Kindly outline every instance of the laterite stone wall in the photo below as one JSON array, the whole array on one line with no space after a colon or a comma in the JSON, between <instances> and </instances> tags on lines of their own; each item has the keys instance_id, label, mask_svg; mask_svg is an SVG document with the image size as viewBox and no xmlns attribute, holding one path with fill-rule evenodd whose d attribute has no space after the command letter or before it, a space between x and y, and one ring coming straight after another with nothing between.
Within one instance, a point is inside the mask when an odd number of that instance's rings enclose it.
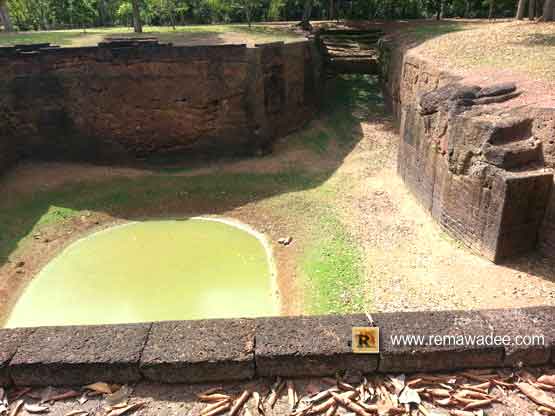
<instances>
[{"instance_id":1,"label":"laterite stone wall","mask_svg":"<svg viewBox=\"0 0 555 416\"><path fill-rule=\"evenodd\" d=\"M392 40L381 42L381 64L385 99L398 124L401 137L398 155L398 173L417 199L440 225L456 238L483 256L495 262L540 248L547 256L555 254L555 199L553 195L553 169L555 165L555 109L526 107L511 108L510 101L521 93L516 85L507 84L481 86L465 84L463 80L438 69L434 64L407 52Z\"/></svg>"},{"instance_id":2,"label":"laterite stone wall","mask_svg":"<svg viewBox=\"0 0 555 416\"><path fill-rule=\"evenodd\" d=\"M5 169L20 158L86 160L100 162L131 160L163 154L197 157L255 153L268 150L275 138L302 127L315 114L320 88L320 59L312 41L287 44L280 43L248 47L241 45L182 47L161 44L129 45L118 43L82 48L56 48L43 45L35 48L0 48L0 169Z\"/></svg>"}]
</instances>

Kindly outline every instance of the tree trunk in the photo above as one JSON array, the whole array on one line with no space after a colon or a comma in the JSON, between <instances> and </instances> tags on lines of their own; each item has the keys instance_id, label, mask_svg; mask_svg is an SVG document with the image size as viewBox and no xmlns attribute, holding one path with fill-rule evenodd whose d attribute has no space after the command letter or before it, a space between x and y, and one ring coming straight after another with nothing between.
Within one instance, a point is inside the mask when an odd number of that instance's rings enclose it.
<instances>
[{"instance_id":1,"label":"tree trunk","mask_svg":"<svg viewBox=\"0 0 555 416\"><path fill-rule=\"evenodd\" d=\"M304 4L302 20L301 25L302 28L306 30L310 30L311 29L310 20L312 12L312 0L305 0Z\"/></svg>"},{"instance_id":2,"label":"tree trunk","mask_svg":"<svg viewBox=\"0 0 555 416\"><path fill-rule=\"evenodd\" d=\"M496 1L494 0L490 0L489 17L490 20L494 20L495 18L495 13Z\"/></svg>"},{"instance_id":3,"label":"tree trunk","mask_svg":"<svg viewBox=\"0 0 555 416\"><path fill-rule=\"evenodd\" d=\"M0 0L0 21L3 25L6 32L11 32L13 31L13 27L12 25L8 7L7 0Z\"/></svg>"},{"instance_id":4,"label":"tree trunk","mask_svg":"<svg viewBox=\"0 0 555 416\"><path fill-rule=\"evenodd\" d=\"M463 17L466 18L468 18L470 16L470 12L471 8L470 0L465 0L465 9Z\"/></svg>"},{"instance_id":5,"label":"tree trunk","mask_svg":"<svg viewBox=\"0 0 555 416\"><path fill-rule=\"evenodd\" d=\"M519 0L518 4L516 17L518 20L522 20L524 17L526 4L526 0Z\"/></svg>"},{"instance_id":6,"label":"tree trunk","mask_svg":"<svg viewBox=\"0 0 555 416\"><path fill-rule=\"evenodd\" d=\"M542 14L543 21L552 21L554 20L555 10L555 0L546 0L544 4L543 15Z\"/></svg>"},{"instance_id":7,"label":"tree trunk","mask_svg":"<svg viewBox=\"0 0 555 416\"><path fill-rule=\"evenodd\" d=\"M142 33L142 25L140 13L139 0L132 0L133 23L135 33Z\"/></svg>"},{"instance_id":8,"label":"tree trunk","mask_svg":"<svg viewBox=\"0 0 555 416\"><path fill-rule=\"evenodd\" d=\"M335 7L334 0L330 0L329 3L329 13L328 20L332 20L334 19L335 11Z\"/></svg>"},{"instance_id":9,"label":"tree trunk","mask_svg":"<svg viewBox=\"0 0 555 416\"><path fill-rule=\"evenodd\" d=\"M535 19L536 1L537 0L529 0L529 9L528 14L529 20L533 20Z\"/></svg>"}]
</instances>

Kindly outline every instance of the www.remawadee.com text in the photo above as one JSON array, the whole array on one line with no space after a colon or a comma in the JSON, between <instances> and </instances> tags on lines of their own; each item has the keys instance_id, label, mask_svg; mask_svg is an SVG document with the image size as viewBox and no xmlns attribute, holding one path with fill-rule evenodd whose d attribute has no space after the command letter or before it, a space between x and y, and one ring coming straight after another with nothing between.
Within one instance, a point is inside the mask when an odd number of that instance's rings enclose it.
<instances>
[{"instance_id":1,"label":"www.remawadee.com text","mask_svg":"<svg viewBox=\"0 0 555 416\"><path fill-rule=\"evenodd\" d=\"M518 335L514 336L489 334L485 335L472 335L468 334L454 335L420 335L407 334L403 335L390 335L390 341L393 346L479 346L545 346L545 339L544 335Z\"/></svg>"}]
</instances>

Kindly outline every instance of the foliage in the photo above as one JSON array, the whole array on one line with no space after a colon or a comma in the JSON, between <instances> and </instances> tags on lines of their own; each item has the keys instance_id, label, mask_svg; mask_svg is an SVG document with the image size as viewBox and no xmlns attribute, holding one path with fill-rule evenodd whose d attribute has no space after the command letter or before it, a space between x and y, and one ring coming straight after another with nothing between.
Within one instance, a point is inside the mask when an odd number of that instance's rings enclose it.
<instances>
[{"instance_id":1,"label":"foliage","mask_svg":"<svg viewBox=\"0 0 555 416\"><path fill-rule=\"evenodd\" d=\"M304 0L140 0L142 18L146 24L172 26L188 24L237 23L271 20L298 20L303 16ZM17 30L24 30L78 28L98 26L131 25L131 0L8 0L9 9L14 24ZM312 0L312 19L327 19L332 15L339 18L360 19L404 19L433 17L439 13L445 17L487 17L491 0ZM496 0L496 16L512 16L516 8L515 0Z\"/></svg>"}]
</instances>

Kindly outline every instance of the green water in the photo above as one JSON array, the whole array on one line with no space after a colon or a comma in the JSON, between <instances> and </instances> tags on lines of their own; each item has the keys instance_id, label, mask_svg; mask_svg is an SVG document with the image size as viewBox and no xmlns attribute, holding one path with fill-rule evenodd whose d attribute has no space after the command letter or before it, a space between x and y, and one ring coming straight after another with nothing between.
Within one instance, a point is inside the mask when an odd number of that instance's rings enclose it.
<instances>
[{"instance_id":1,"label":"green water","mask_svg":"<svg viewBox=\"0 0 555 416\"><path fill-rule=\"evenodd\" d=\"M265 247L255 235L237 227L222 222L203 219L138 222L116 227L96 233L69 246L37 275L22 294L6 323L6 327L19 327L51 325L132 323L149 321L241 317L269 316L277 314L277 302L272 291L272 268Z\"/></svg>"}]
</instances>

